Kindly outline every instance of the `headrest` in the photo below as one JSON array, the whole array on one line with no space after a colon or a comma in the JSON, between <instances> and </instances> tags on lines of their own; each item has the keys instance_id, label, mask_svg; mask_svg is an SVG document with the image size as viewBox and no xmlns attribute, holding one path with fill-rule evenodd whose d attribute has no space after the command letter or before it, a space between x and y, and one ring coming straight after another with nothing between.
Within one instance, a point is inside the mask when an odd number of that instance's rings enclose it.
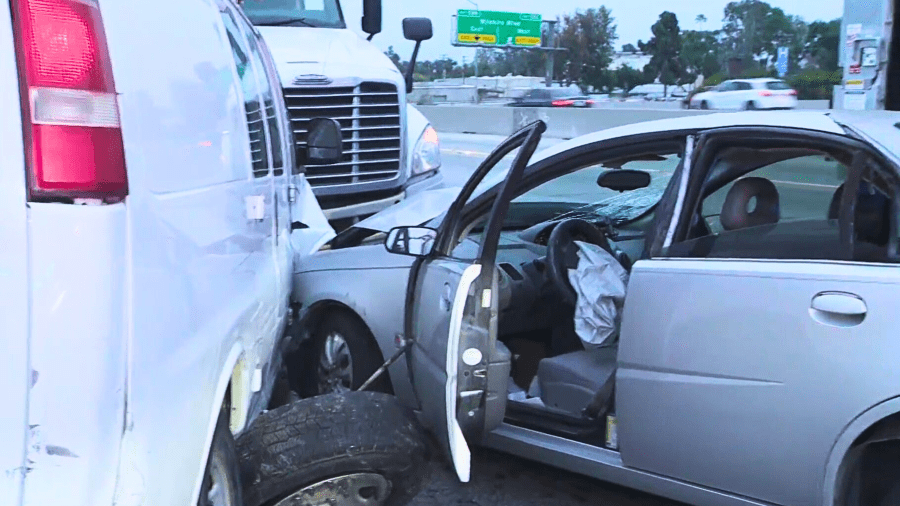
<instances>
[{"instance_id":1,"label":"headrest","mask_svg":"<svg viewBox=\"0 0 900 506\"><path fill-rule=\"evenodd\" d=\"M725 230L733 230L778 223L780 217L779 194L775 185L768 179L757 177L748 177L736 181L728 193L720 217L721 224ZM755 205L751 213L748 209L751 202L755 197Z\"/></svg>"}]
</instances>

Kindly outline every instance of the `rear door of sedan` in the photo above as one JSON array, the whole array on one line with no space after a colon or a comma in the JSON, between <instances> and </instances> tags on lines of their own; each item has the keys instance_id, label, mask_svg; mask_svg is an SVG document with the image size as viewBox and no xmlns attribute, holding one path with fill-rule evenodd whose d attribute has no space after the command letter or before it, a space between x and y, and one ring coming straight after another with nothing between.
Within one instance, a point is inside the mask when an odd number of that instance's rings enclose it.
<instances>
[{"instance_id":1,"label":"rear door of sedan","mask_svg":"<svg viewBox=\"0 0 900 506\"><path fill-rule=\"evenodd\" d=\"M895 338L895 316L900 310L895 294L900 286L895 215L900 186L896 167L866 145L840 135L781 128L760 129L736 128L714 132L701 137L680 187L675 220L670 220L662 247L650 252L650 259L637 262L631 274L623 321L616 394L622 455L625 465L698 485L776 504L821 504L825 463L834 442L845 426L866 409L897 394L900 375L895 363L900 344ZM731 160L759 160L744 172L722 174L725 149L737 149ZM795 155L779 160L785 149L795 149ZM844 194L842 187L861 189ZM741 220L731 219L735 208ZM828 151L833 157L814 153Z\"/></svg>"}]
</instances>

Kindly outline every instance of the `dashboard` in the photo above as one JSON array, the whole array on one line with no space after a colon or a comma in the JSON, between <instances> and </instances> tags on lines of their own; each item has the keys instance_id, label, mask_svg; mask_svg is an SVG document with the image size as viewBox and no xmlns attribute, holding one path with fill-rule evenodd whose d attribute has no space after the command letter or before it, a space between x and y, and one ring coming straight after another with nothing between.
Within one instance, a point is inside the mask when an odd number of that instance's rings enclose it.
<instances>
[{"instance_id":1,"label":"dashboard","mask_svg":"<svg viewBox=\"0 0 900 506\"><path fill-rule=\"evenodd\" d=\"M552 328L552 308L560 303L555 287L546 275L546 257L549 237L559 221L546 221L524 229L504 230L501 234L496 259L499 275L498 283L501 337L519 333ZM646 231L652 221L652 214L614 229L610 242L613 247L622 251L632 260L640 259L643 253ZM476 259L480 248L481 232L469 235L454 251L453 257L463 259Z\"/></svg>"}]
</instances>

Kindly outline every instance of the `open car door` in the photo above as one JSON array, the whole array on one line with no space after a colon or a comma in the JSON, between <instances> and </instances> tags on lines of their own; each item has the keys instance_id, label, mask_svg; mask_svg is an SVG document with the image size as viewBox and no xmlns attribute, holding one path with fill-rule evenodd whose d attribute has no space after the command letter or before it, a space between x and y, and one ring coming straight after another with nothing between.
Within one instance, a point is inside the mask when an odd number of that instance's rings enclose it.
<instances>
[{"instance_id":1,"label":"open car door","mask_svg":"<svg viewBox=\"0 0 900 506\"><path fill-rule=\"evenodd\" d=\"M514 134L497 148L480 166L450 208L439 230L416 228L398 228L389 233L386 245L390 251L420 256L411 269L404 334L413 340L408 357L413 384L421 407L423 422L438 438L451 457L460 480L467 483L470 476L471 456L467 439L474 439L498 426L504 417L510 368L510 353L503 344L497 342L498 280L495 260L503 223L513 192L546 127L543 122L537 122ZM473 222L472 208L486 209L477 219L487 218L477 258L465 260L452 257L452 253L464 229ZM467 204L474 191L495 165L516 148L520 148L505 179L496 191L490 191Z\"/></svg>"}]
</instances>

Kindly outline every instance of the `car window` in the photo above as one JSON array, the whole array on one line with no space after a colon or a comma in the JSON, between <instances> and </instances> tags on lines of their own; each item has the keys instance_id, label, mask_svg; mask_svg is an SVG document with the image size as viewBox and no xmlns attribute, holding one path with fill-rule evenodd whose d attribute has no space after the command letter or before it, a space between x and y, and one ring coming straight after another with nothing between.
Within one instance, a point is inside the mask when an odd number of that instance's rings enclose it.
<instances>
[{"instance_id":1,"label":"car window","mask_svg":"<svg viewBox=\"0 0 900 506\"><path fill-rule=\"evenodd\" d=\"M738 91L743 91L752 90L753 88L751 84L746 82L739 82L735 84Z\"/></svg>"},{"instance_id":2,"label":"car window","mask_svg":"<svg viewBox=\"0 0 900 506\"><path fill-rule=\"evenodd\" d=\"M270 167L276 176L282 175L285 167L283 148L283 134L279 121L279 109L276 105L276 99L281 100L277 95L271 81L268 77L258 41L254 38L252 34L248 34L247 40L254 69L258 69L257 77L259 81L263 108L261 113L267 127L266 136L268 140L271 154L271 162ZM260 173L259 177L265 174Z\"/></svg>"},{"instance_id":3,"label":"car window","mask_svg":"<svg viewBox=\"0 0 900 506\"><path fill-rule=\"evenodd\" d=\"M732 82L724 82L718 87L718 91L721 92L733 91L734 87L734 83Z\"/></svg>"},{"instance_id":4,"label":"car window","mask_svg":"<svg viewBox=\"0 0 900 506\"><path fill-rule=\"evenodd\" d=\"M337 0L252 0L242 2L242 7L250 20L256 25L263 26L267 25L319 27L328 28L346 28L340 7Z\"/></svg>"},{"instance_id":5,"label":"car window","mask_svg":"<svg viewBox=\"0 0 900 506\"><path fill-rule=\"evenodd\" d=\"M269 173L269 163L268 146L261 96L261 89L263 80L257 73L263 70L258 61L258 56L253 54L247 41L230 10L225 10L222 14L228 40L231 47L244 95L244 102L250 142L251 164L254 177L266 177Z\"/></svg>"},{"instance_id":6,"label":"car window","mask_svg":"<svg viewBox=\"0 0 900 506\"><path fill-rule=\"evenodd\" d=\"M723 186L715 180L723 173L713 166L701 193L703 197L684 241L674 243L665 254L669 256L730 258L796 259L846 259L847 252L840 239L839 213L840 193L847 174L847 166L823 153L790 157L748 172L742 171ZM732 163L736 160L766 159L771 153L743 151L739 157L731 157Z\"/></svg>"},{"instance_id":7,"label":"car window","mask_svg":"<svg viewBox=\"0 0 900 506\"><path fill-rule=\"evenodd\" d=\"M782 81L770 81L765 83L765 87L770 90L788 90L792 88L786 83Z\"/></svg>"},{"instance_id":8,"label":"car window","mask_svg":"<svg viewBox=\"0 0 900 506\"><path fill-rule=\"evenodd\" d=\"M533 205L538 204L546 208L548 213L547 219L576 214L582 217L608 217L615 223L624 223L640 217L656 205L662 195L681 159L679 154L674 153L661 156L659 160L647 161L633 161L623 164L621 168L647 171L652 175L651 185L647 188L621 193L598 186L597 181L601 174L612 169L605 167L601 164L586 167L554 179L524 193L512 201L512 208L525 204Z\"/></svg>"}]
</instances>

